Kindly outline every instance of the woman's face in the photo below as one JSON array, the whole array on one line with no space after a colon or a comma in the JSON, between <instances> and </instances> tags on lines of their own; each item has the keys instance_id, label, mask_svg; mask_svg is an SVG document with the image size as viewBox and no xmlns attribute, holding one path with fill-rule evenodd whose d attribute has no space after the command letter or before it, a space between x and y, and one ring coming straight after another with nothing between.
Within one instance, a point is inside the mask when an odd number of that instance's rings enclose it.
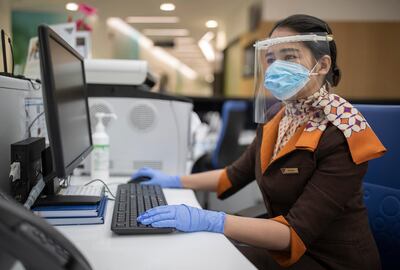
<instances>
[{"instance_id":1,"label":"woman's face","mask_svg":"<svg viewBox=\"0 0 400 270\"><path fill-rule=\"evenodd\" d=\"M291 99L298 99L310 96L310 95L319 90L325 80L325 76L329 71L331 63L330 56L326 55L322 57L317 61L309 48L302 42L293 42L289 43L284 43L271 46L266 51L264 64L266 68L276 60L281 60L301 64L314 73L319 74L310 76L310 80L296 96ZM298 35L298 33L288 28L278 28L273 31L270 38Z\"/></svg>"}]
</instances>

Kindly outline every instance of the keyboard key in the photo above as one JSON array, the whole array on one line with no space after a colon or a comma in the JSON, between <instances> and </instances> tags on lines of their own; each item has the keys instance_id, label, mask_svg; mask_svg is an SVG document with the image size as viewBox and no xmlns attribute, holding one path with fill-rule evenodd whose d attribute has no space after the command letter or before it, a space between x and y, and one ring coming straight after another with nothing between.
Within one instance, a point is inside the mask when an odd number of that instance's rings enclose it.
<instances>
[{"instance_id":1,"label":"keyboard key","mask_svg":"<svg viewBox=\"0 0 400 270\"><path fill-rule=\"evenodd\" d=\"M157 207L159 205L157 199L157 197L156 199L153 195L151 198L151 200L152 208Z\"/></svg>"},{"instance_id":2,"label":"keyboard key","mask_svg":"<svg viewBox=\"0 0 400 270\"><path fill-rule=\"evenodd\" d=\"M118 211L126 211L126 204L124 203L120 204L118 206Z\"/></svg>"}]
</instances>

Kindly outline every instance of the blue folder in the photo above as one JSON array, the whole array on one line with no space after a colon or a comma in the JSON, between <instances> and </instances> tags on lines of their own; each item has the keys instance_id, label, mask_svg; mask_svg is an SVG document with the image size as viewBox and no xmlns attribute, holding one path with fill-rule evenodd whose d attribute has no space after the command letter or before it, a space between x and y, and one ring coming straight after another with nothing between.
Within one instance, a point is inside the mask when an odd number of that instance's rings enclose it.
<instances>
[{"instance_id":1,"label":"blue folder","mask_svg":"<svg viewBox=\"0 0 400 270\"><path fill-rule=\"evenodd\" d=\"M100 202L99 205L99 211L97 216L88 216L84 217L80 216L70 217L60 217L46 218L46 221L53 225L73 225L94 224L103 224L106 210L107 201L107 197L105 195Z\"/></svg>"},{"instance_id":2,"label":"blue folder","mask_svg":"<svg viewBox=\"0 0 400 270\"><path fill-rule=\"evenodd\" d=\"M32 211L37 215L45 218L66 217L97 217L101 209L102 201L106 200L106 196L103 197L98 204L88 205L68 205L46 206L40 206L32 208Z\"/></svg>"}]
</instances>

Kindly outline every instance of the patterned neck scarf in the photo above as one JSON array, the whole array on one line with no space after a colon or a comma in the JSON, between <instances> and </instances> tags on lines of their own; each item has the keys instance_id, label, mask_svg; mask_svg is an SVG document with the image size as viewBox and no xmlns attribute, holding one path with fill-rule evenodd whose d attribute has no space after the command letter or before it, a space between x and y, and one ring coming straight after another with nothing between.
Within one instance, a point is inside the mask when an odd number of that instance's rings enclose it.
<instances>
[{"instance_id":1,"label":"patterned neck scarf","mask_svg":"<svg viewBox=\"0 0 400 270\"><path fill-rule=\"evenodd\" d=\"M274 150L272 160L276 157L279 152L286 144L300 126L306 124L304 132L312 132L318 129L323 132L326 128L330 121L335 126L342 131L351 149L360 149L356 137L351 135L364 133L373 142L376 147L376 155L382 155L386 150L374 133L365 119L357 109L344 99L337 95L328 93L324 85L316 92L307 98L291 102L285 103L285 114L279 124L278 136Z\"/></svg>"},{"instance_id":2,"label":"patterned neck scarf","mask_svg":"<svg viewBox=\"0 0 400 270\"><path fill-rule=\"evenodd\" d=\"M343 132L344 135L348 140L354 132L358 133L370 127L366 120L356 108L346 100L335 94L330 94L322 87L318 93L319 94L314 94L315 99L312 105L317 111L321 111L324 113L316 113L310 119L305 128L305 131L311 132L317 129L324 131L326 128L328 123L330 122Z\"/></svg>"},{"instance_id":3,"label":"patterned neck scarf","mask_svg":"<svg viewBox=\"0 0 400 270\"><path fill-rule=\"evenodd\" d=\"M325 95L327 92L324 85L319 90L309 97L293 101L285 102L285 113L284 117L280 120L279 126L278 135L273 154L272 159L276 157L279 152L287 143L296 131L298 127L302 126L310 120L323 114L322 112L322 108L318 108L314 106L319 97Z\"/></svg>"}]
</instances>

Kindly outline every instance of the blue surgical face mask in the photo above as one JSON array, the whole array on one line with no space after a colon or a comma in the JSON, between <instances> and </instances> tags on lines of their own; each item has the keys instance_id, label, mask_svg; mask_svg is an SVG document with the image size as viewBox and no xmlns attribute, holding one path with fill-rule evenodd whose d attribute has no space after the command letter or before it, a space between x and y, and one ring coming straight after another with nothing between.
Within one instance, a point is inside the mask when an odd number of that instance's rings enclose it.
<instances>
[{"instance_id":1,"label":"blue surgical face mask","mask_svg":"<svg viewBox=\"0 0 400 270\"><path fill-rule=\"evenodd\" d=\"M312 73L312 71L315 67L310 71L302 65L297 63L280 60L276 60L275 62L270 65L266 71L264 80L264 84L265 88L269 90L273 96L280 100L287 100L296 95L307 83L310 79L309 77Z\"/></svg>"}]
</instances>

